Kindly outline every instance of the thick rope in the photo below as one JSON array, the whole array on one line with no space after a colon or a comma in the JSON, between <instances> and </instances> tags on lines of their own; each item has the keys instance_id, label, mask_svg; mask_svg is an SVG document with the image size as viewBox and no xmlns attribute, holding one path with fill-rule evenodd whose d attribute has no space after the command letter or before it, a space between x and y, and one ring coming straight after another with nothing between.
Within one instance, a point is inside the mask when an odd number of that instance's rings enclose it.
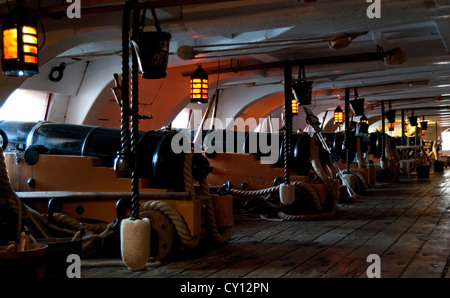
<instances>
[{"instance_id":1,"label":"thick rope","mask_svg":"<svg viewBox=\"0 0 450 298\"><path fill-rule=\"evenodd\" d=\"M349 173L346 171L344 172L345 174L351 174L355 176L360 182L361 187L360 192L365 192L368 188L368 184L364 175L361 173L355 170L350 169L350 171Z\"/></svg>"},{"instance_id":2,"label":"thick rope","mask_svg":"<svg viewBox=\"0 0 450 298\"><path fill-rule=\"evenodd\" d=\"M231 189L229 190L231 195L239 197L259 197L270 194L277 193L279 192L279 186L274 186L269 188L258 190L247 190Z\"/></svg>"},{"instance_id":3,"label":"thick rope","mask_svg":"<svg viewBox=\"0 0 450 298\"><path fill-rule=\"evenodd\" d=\"M129 58L128 60L130 49L129 40L130 18L130 13L132 4L129 0L125 4L124 12L122 18L122 86L122 94L121 117L121 149L122 153L128 157L131 152L130 146L131 146L130 140L129 121L130 114L129 97L129 81L130 77L129 68Z\"/></svg>"},{"instance_id":4,"label":"thick rope","mask_svg":"<svg viewBox=\"0 0 450 298\"><path fill-rule=\"evenodd\" d=\"M315 214L297 215L292 215L284 214L286 213L279 211L278 216L284 220L288 221L317 220L332 217L335 215L337 208L338 210L337 206L334 206L332 210L328 212L324 212Z\"/></svg>"},{"instance_id":5,"label":"thick rope","mask_svg":"<svg viewBox=\"0 0 450 298\"><path fill-rule=\"evenodd\" d=\"M185 191L189 192L191 194L191 198L195 200L196 199L196 195L194 183L194 179L192 173L192 167L194 155L194 153L186 153L184 157L183 170L184 183Z\"/></svg>"},{"instance_id":6,"label":"thick rope","mask_svg":"<svg viewBox=\"0 0 450 298\"><path fill-rule=\"evenodd\" d=\"M264 197L264 195L267 200L270 196L266 196L275 193L279 193L280 185L268 188L259 190L248 190L230 189L230 194L236 197L244 197L248 198L255 197ZM317 193L314 188L307 183L300 181L292 181L291 184L298 188L302 188L312 195L315 206L318 210L321 210L322 206L320 202L320 198L319 198Z\"/></svg>"},{"instance_id":7,"label":"thick rope","mask_svg":"<svg viewBox=\"0 0 450 298\"><path fill-rule=\"evenodd\" d=\"M159 201L149 201L140 205L140 212L149 211L154 210L152 211L157 211L169 217L174 225L183 244L190 248L197 246L198 242L199 242L199 238L193 238L183 218L176 209L165 202Z\"/></svg>"},{"instance_id":8,"label":"thick rope","mask_svg":"<svg viewBox=\"0 0 450 298\"><path fill-rule=\"evenodd\" d=\"M133 171L131 174L132 196L131 201L131 212L134 219L139 219L139 185L140 179L138 173L137 159L139 147L139 115L138 90L139 86L138 73L138 61L136 51L132 51L132 65L131 78L132 82L131 95L131 136L131 151L133 158ZM136 9L133 13L132 28L132 39L137 40L138 23L140 11ZM122 58L124 59L128 59L128 55Z\"/></svg>"}]
</instances>

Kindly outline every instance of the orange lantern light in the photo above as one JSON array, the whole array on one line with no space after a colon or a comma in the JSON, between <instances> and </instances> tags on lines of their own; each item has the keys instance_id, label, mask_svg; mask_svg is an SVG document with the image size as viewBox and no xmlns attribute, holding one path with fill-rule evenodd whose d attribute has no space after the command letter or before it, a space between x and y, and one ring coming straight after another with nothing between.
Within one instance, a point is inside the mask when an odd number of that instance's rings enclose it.
<instances>
[{"instance_id":1,"label":"orange lantern light","mask_svg":"<svg viewBox=\"0 0 450 298\"><path fill-rule=\"evenodd\" d=\"M299 109L299 105L296 99L294 97L291 101L291 107L293 116L294 115L298 115Z\"/></svg>"},{"instance_id":2,"label":"orange lantern light","mask_svg":"<svg viewBox=\"0 0 450 298\"><path fill-rule=\"evenodd\" d=\"M342 109L341 109L339 105L335 110L334 113L334 123L338 125L341 125L344 121L344 114Z\"/></svg>"},{"instance_id":3,"label":"orange lantern light","mask_svg":"<svg viewBox=\"0 0 450 298\"><path fill-rule=\"evenodd\" d=\"M387 123L388 127L389 132L390 131L394 131L395 123L396 122L389 122Z\"/></svg>"},{"instance_id":4,"label":"orange lantern light","mask_svg":"<svg viewBox=\"0 0 450 298\"><path fill-rule=\"evenodd\" d=\"M3 42L2 65L3 73L10 76L32 76L39 73L38 66L38 39L37 20L30 11L22 6L22 1L18 1L17 5L9 14L4 21L2 30L3 32Z\"/></svg>"},{"instance_id":5,"label":"orange lantern light","mask_svg":"<svg viewBox=\"0 0 450 298\"><path fill-rule=\"evenodd\" d=\"M368 119L365 115L364 113L360 118L360 123L367 123L368 125Z\"/></svg>"},{"instance_id":6,"label":"orange lantern light","mask_svg":"<svg viewBox=\"0 0 450 298\"><path fill-rule=\"evenodd\" d=\"M196 71L191 75L190 84L190 99L191 103L207 103L208 101L208 90L209 86L208 81L208 76L200 65L198 65L198 67Z\"/></svg>"}]
</instances>

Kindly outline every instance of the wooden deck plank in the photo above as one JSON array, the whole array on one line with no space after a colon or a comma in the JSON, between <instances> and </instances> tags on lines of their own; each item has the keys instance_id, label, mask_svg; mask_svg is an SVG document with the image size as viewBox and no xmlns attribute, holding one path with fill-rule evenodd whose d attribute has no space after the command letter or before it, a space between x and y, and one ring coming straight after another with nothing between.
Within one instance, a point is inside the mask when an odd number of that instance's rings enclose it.
<instances>
[{"instance_id":1,"label":"wooden deck plank","mask_svg":"<svg viewBox=\"0 0 450 298\"><path fill-rule=\"evenodd\" d=\"M409 228L414 224L416 218L422 211L430 205L430 197L426 195L431 187L427 184L421 184L421 187L413 192L406 191L410 196L406 196L389 212L383 214L383 217L378 218L375 222L380 224L383 228L377 232L366 242L360 247L347 256L333 269L328 270L322 277L339 277L343 276L350 277L365 277L367 268L369 264L366 261L367 256L374 253L380 255L382 262L382 276L387 277L391 277L388 271L383 272L386 268L386 261L382 254L391 247L405 232ZM403 262L398 259L397 262Z\"/></svg>"},{"instance_id":2,"label":"wooden deck plank","mask_svg":"<svg viewBox=\"0 0 450 298\"><path fill-rule=\"evenodd\" d=\"M308 235L301 233L296 239L300 244L298 248L301 250L292 251L291 254L286 254L281 258L277 259L273 259L266 265L250 273L247 277L266 277L268 274L272 276L277 277L285 275L286 273L300 265L311 257L321 253L324 250L331 245L338 242L343 239L335 232L339 229L343 230L342 238L346 236L345 231L351 232L358 227L363 226L366 220L361 221L355 218L349 220L341 221L341 224L335 226L331 229L326 224L320 226L326 228L321 232L326 232L316 237L312 234ZM336 242L332 242L330 235L337 235ZM375 205L368 205L372 208L376 208L377 204ZM370 209L364 211L368 213ZM293 261L285 261L289 259Z\"/></svg>"},{"instance_id":3,"label":"wooden deck plank","mask_svg":"<svg viewBox=\"0 0 450 298\"><path fill-rule=\"evenodd\" d=\"M436 278L441 276L444 269L450 262L450 219L448 215L450 208L450 183L448 182L450 171L446 170L443 174L430 172L430 179L417 179L413 173L410 178L402 177L398 183L379 183L364 194L356 202L349 204L339 204L339 209L333 218L314 221L269 221L251 214L235 216L235 229L229 241L223 244L214 244L210 241L201 241L198 247L177 252L166 260L158 267L151 268L138 272L131 272L124 267L82 268L82 277L100 278L109 277L175 278L196 278L200 277L213 278L265 278L284 277L288 278L321 277L366 277L366 270L369 265L366 261L367 255L375 253L381 256L381 277L423 277ZM444 276L450 278L450 272Z\"/></svg>"}]
</instances>

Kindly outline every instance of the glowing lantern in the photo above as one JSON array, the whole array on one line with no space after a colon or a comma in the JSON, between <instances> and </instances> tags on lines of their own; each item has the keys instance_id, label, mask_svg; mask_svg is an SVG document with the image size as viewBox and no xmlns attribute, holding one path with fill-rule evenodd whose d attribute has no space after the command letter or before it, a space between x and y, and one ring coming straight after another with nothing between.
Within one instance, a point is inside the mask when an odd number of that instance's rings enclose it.
<instances>
[{"instance_id":1,"label":"glowing lantern","mask_svg":"<svg viewBox=\"0 0 450 298\"><path fill-rule=\"evenodd\" d=\"M390 122L387 123L388 127L389 132L390 131L394 131L395 123L395 122L392 123Z\"/></svg>"},{"instance_id":2,"label":"glowing lantern","mask_svg":"<svg viewBox=\"0 0 450 298\"><path fill-rule=\"evenodd\" d=\"M299 105L296 99L294 97L291 101L292 113L294 115L298 115L299 109Z\"/></svg>"},{"instance_id":3,"label":"glowing lantern","mask_svg":"<svg viewBox=\"0 0 450 298\"><path fill-rule=\"evenodd\" d=\"M207 103L208 101L208 76L205 72L201 67L201 65L198 65L198 69L191 75L190 84L190 92L191 96L190 96L192 104L193 103Z\"/></svg>"},{"instance_id":4,"label":"glowing lantern","mask_svg":"<svg viewBox=\"0 0 450 298\"><path fill-rule=\"evenodd\" d=\"M3 46L2 63L3 73L10 76L32 76L39 73L38 66L38 41L37 20L30 11L22 6L22 1L18 1L17 5L9 14L6 18L3 24Z\"/></svg>"},{"instance_id":5,"label":"glowing lantern","mask_svg":"<svg viewBox=\"0 0 450 298\"><path fill-rule=\"evenodd\" d=\"M360 121L360 123L367 123L368 125L368 119L363 113L363 116L361 116Z\"/></svg>"},{"instance_id":6,"label":"glowing lantern","mask_svg":"<svg viewBox=\"0 0 450 298\"><path fill-rule=\"evenodd\" d=\"M338 125L341 125L344 121L344 114L342 109L341 109L339 105L335 110L334 113L334 123Z\"/></svg>"}]
</instances>

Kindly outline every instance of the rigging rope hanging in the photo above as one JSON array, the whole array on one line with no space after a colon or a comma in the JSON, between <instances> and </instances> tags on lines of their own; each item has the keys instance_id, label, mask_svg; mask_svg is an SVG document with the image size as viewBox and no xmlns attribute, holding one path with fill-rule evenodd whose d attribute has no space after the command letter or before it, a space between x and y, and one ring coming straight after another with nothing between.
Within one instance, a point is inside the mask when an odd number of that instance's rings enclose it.
<instances>
[{"instance_id":1,"label":"rigging rope hanging","mask_svg":"<svg viewBox=\"0 0 450 298\"><path fill-rule=\"evenodd\" d=\"M132 51L132 67L131 71L132 79L132 88L131 93L132 97L131 108L131 117L132 121L131 130L131 151L133 158L133 168L131 180L132 184L132 194L131 205L132 215L134 219L139 219L139 179L137 166L137 162L139 137L138 124L139 120L138 101L138 89L139 85L138 76L138 64L137 55L136 51ZM132 32L131 37L133 40L137 40L139 26L139 22L140 10L136 8L133 13L132 26ZM123 59L128 59L128 55L127 57Z\"/></svg>"}]
</instances>

